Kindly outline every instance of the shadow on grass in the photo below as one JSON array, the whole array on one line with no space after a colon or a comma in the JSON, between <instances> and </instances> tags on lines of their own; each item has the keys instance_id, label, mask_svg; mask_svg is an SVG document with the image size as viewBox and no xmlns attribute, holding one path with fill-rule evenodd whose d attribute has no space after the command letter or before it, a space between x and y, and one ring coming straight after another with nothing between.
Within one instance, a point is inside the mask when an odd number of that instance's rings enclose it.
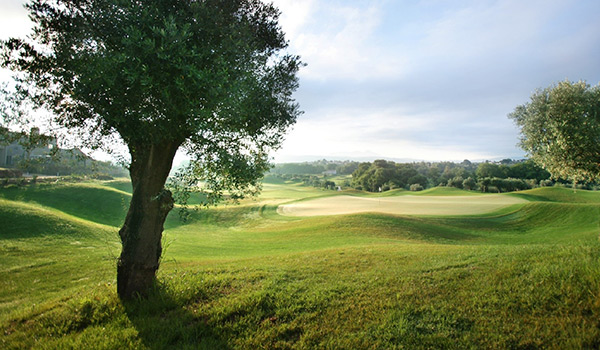
<instances>
[{"instance_id":1,"label":"shadow on grass","mask_svg":"<svg viewBox=\"0 0 600 350\"><path fill-rule=\"evenodd\" d=\"M199 314L195 314L194 310L185 307L181 301L177 301L165 287L159 284L148 298L125 302L123 304L127 316L137 331L139 337L145 346L151 349L230 349L227 340L223 338L219 331L213 328L209 323L207 319Z\"/></svg>"}]
</instances>

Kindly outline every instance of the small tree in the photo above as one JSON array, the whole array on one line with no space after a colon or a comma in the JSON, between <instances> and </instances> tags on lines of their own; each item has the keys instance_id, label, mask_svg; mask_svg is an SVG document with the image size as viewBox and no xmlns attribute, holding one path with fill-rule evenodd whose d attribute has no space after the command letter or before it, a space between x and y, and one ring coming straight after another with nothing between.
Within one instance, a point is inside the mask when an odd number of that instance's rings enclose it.
<instances>
[{"instance_id":1,"label":"small tree","mask_svg":"<svg viewBox=\"0 0 600 350\"><path fill-rule=\"evenodd\" d=\"M476 182L472 177L469 177L463 181L462 185L464 189L469 190L473 190L477 187L477 183Z\"/></svg>"},{"instance_id":2,"label":"small tree","mask_svg":"<svg viewBox=\"0 0 600 350\"><path fill-rule=\"evenodd\" d=\"M414 183L416 184L411 184L409 188L411 192L412 191L422 191L424 189L422 185L418 183Z\"/></svg>"},{"instance_id":3,"label":"small tree","mask_svg":"<svg viewBox=\"0 0 600 350\"><path fill-rule=\"evenodd\" d=\"M463 184L464 180L462 177L458 176L448 180L447 186L449 187L453 187L461 189L463 188Z\"/></svg>"},{"instance_id":4,"label":"small tree","mask_svg":"<svg viewBox=\"0 0 600 350\"><path fill-rule=\"evenodd\" d=\"M545 89L536 91L531 97L529 102L516 107L509 116L521 129L521 146L534 161L550 172L553 178L563 178L576 182L588 180L593 181L600 179L600 85L593 87L581 81L576 83L568 81L564 81Z\"/></svg>"},{"instance_id":5,"label":"small tree","mask_svg":"<svg viewBox=\"0 0 600 350\"><path fill-rule=\"evenodd\" d=\"M171 192L164 188L176 151L182 147L193 159L182 178L184 184L195 185L202 179L210 201L218 200L226 190L233 199L255 193L260 189L259 179L268 168L268 152L279 147L285 131L296 119L300 112L291 95L298 85L296 75L301 64L298 57L280 53L287 45L278 22L279 11L272 5L256 0L32 0L26 6L35 25L30 41L11 39L2 43L1 65L18 72L17 90L22 99L52 111L59 125L84 131L90 146L100 146L103 136L118 134L127 146L131 157L129 168L133 189L129 210L119 234L123 244L117 270L117 290L120 297L126 299L138 294L145 295L154 282L159 263L163 224L174 203Z\"/></svg>"},{"instance_id":6,"label":"small tree","mask_svg":"<svg viewBox=\"0 0 600 350\"><path fill-rule=\"evenodd\" d=\"M489 190L489 186L491 185L492 179L493 178L487 177L483 178L480 178L477 184L481 190L481 192L488 192Z\"/></svg>"},{"instance_id":7,"label":"small tree","mask_svg":"<svg viewBox=\"0 0 600 350\"><path fill-rule=\"evenodd\" d=\"M476 171L476 175L478 178L493 177L503 178L507 176L506 175L503 170L507 167L487 162L479 164Z\"/></svg>"}]
</instances>

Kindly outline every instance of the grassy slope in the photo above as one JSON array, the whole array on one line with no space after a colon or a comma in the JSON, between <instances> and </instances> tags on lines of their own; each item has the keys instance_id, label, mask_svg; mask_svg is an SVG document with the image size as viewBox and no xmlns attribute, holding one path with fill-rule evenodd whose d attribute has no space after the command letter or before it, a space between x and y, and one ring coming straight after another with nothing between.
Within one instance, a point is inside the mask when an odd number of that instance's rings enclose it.
<instances>
[{"instance_id":1,"label":"grassy slope","mask_svg":"<svg viewBox=\"0 0 600 350\"><path fill-rule=\"evenodd\" d=\"M50 348L381 348L591 348L600 346L600 246L597 239L600 194L549 187L516 194L534 202L483 216L422 218L372 214L296 219L279 217L273 205L247 203L242 206L211 209L193 213L192 221L184 225L171 215L166 232L166 252L160 275L160 286L150 302L119 303L114 290L114 258L117 253L116 228L124 214L123 201L127 199L126 186L119 182L106 186L96 183L0 190L0 222L6 222L0 233L0 306L0 330L5 335L0 341L3 348L41 347ZM293 186L269 186L264 196L266 203L283 202L324 193Z\"/></svg>"},{"instance_id":2,"label":"grassy slope","mask_svg":"<svg viewBox=\"0 0 600 350\"><path fill-rule=\"evenodd\" d=\"M50 208L37 205L0 199L0 221L2 225L0 239L0 315L4 316L11 311L21 310L32 305L45 302L50 298L72 295L75 290L95 285L112 276L108 269L112 269L118 249L118 243L115 228L93 223Z\"/></svg>"}]
</instances>

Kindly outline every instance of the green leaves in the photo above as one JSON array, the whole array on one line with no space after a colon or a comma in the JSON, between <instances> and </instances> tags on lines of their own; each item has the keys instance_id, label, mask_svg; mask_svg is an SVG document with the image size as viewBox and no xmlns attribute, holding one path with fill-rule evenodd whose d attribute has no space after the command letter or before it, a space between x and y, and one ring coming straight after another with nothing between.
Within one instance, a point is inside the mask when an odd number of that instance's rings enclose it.
<instances>
[{"instance_id":1,"label":"green leaves","mask_svg":"<svg viewBox=\"0 0 600 350\"><path fill-rule=\"evenodd\" d=\"M44 97L36 102L51 108L59 116L58 120L68 126L82 126L85 120L93 120L108 130L117 131L126 142L134 142L174 138L185 139L204 130L218 131L220 127L209 122L216 115L233 120L246 114L259 113L265 118L268 114L277 114L276 119L293 121L298 114L290 94L297 88L296 73L300 65L299 57L276 54L287 46L277 22L279 13L274 7L255 0L235 1L158 1L144 2L115 0L81 1L77 0L52 1L32 0L28 6L35 24L34 39L47 46L44 50L21 41L7 41L3 47L3 64L28 76L26 84L44 91ZM71 102L67 106L63 102L66 98Z\"/></svg>"},{"instance_id":2,"label":"green leaves","mask_svg":"<svg viewBox=\"0 0 600 350\"><path fill-rule=\"evenodd\" d=\"M600 85L593 87L581 81L576 83L564 81L543 90L538 91L532 95L530 102L516 107L514 111L509 115L521 129L521 147L528 152L532 159L545 168L556 178L565 178L575 182L588 180L593 181L600 179Z\"/></svg>"},{"instance_id":3,"label":"green leaves","mask_svg":"<svg viewBox=\"0 0 600 350\"><path fill-rule=\"evenodd\" d=\"M55 120L63 126L88 130L90 134L100 137L117 133L127 145L149 148L153 145L182 144L195 162L192 173L210 183L214 191L250 188L267 168L268 152L279 147L285 132L301 113L292 96L298 86L297 73L302 64L299 57L282 52L288 46L278 22L279 12L273 5L257 0L177 0L155 1L115 0L31 0L27 6L35 25L32 43L20 40L6 41L2 47L2 64L24 74L26 78L19 85L26 93L24 99L52 110L56 116Z\"/></svg>"}]
</instances>

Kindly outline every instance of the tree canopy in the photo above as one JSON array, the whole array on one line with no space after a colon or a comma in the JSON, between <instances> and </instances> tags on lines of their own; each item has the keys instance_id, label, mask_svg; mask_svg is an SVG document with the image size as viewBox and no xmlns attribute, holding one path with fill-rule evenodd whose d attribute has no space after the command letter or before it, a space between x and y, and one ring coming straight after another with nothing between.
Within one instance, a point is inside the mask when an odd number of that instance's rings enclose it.
<instances>
[{"instance_id":1,"label":"tree canopy","mask_svg":"<svg viewBox=\"0 0 600 350\"><path fill-rule=\"evenodd\" d=\"M509 116L521 130L521 147L529 154L532 159L550 172L554 177L568 179L576 182L581 181L597 181L600 177L600 84L593 87L582 81L578 82L563 81L547 88L536 91L531 97L529 102L518 106Z\"/></svg>"},{"instance_id":2,"label":"tree canopy","mask_svg":"<svg viewBox=\"0 0 600 350\"><path fill-rule=\"evenodd\" d=\"M297 57L278 53L288 45L277 22L278 10L257 0L231 1L208 0L202 1L182 0L160 1L82 0L50 1L36 0L26 4L35 24L32 43L16 38L3 43L3 65L21 73L19 89L39 106L51 110L60 124L72 128L84 129L87 143L96 147L103 136L116 132L131 149L137 145L173 141L183 146L200 164L220 167L207 170L206 176L213 170L231 175L241 175L240 168L263 171L268 150L277 147L286 128L294 123L299 111L290 94L298 87L295 75L301 63Z\"/></svg>"},{"instance_id":3,"label":"tree canopy","mask_svg":"<svg viewBox=\"0 0 600 350\"><path fill-rule=\"evenodd\" d=\"M369 191L376 192L384 189L395 188L401 188L405 186L418 183L423 186L427 186L427 179L418 173L412 165L383 160L376 160L372 163L361 163L358 167L352 174L352 181L355 187Z\"/></svg>"},{"instance_id":4,"label":"tree canopy","mask_svg":"<svg viewBox=\"0 0 600 350\"><path fill-rule=\"evenodd\" d=\"M302 64L299 57L285 53L287 43L278 22L279 12L273 5L254 0L31 0L26 6L35 25L30 40L11 39L1 43L1 65L17 72L17 94L22 102L28 101L52 112L58 125L79 131L88 146L101 147L104 136L118 134L127 146L131 157L129 168L134 190L129 212L120 233L123 244L118 276L119 294L124 298L146 291L154 278L161 252L160 241L164 219L173 206L172 195L164 187L176 151L182 147L193 159L184 176L186 185L195 185L202 181L210 198L218 198L226 191L236 198L259 190L259 180L268 168L268 153L280 146L286 129L295 122L301 111L291 95L298 86L296 74Z\"/></svg>"}]
</instances>

